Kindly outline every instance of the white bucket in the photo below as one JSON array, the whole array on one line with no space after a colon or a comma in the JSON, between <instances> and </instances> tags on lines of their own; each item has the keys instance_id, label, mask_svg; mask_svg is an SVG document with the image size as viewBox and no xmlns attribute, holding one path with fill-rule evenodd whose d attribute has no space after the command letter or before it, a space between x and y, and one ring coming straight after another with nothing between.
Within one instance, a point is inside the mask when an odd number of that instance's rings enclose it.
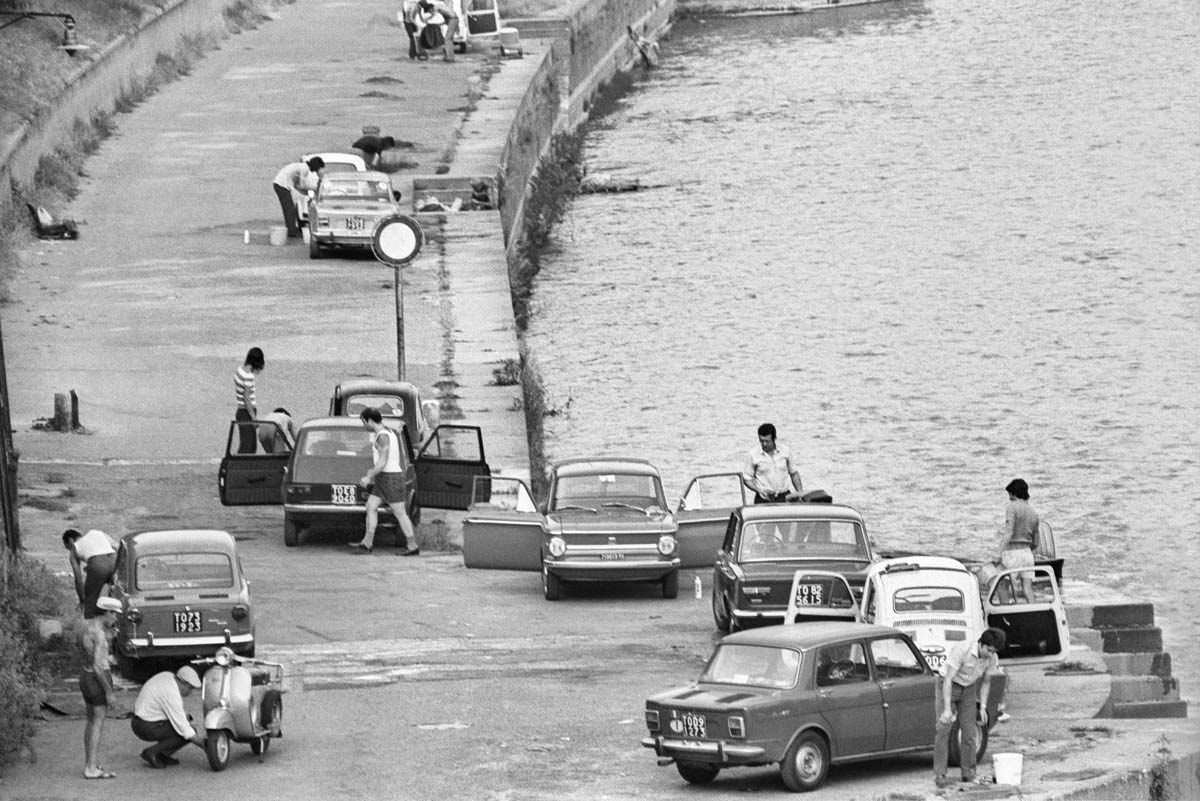
<instances>
[{"instance_id":1,"label":"white bucket","mask_svg":"<svg viewBox=\"0 0 1200 801\"><path fill-rule=\"evenodd\" d=\"M286 244L287 240L287 228L283 226L272 226L269 232L269 241L272 246L281 246Z\"/></svg>"},{"instance_id":2,"label":"white bucket","mask_svg":"<svg viewBox=\"0 0 1200 801\"><path fill-rule=\"evenodd\" d=\"M511 27L502 27L499 31L499 44L502 55L514 54L515 55L521 55L522 53L518 29Z\"/></svg>"},{"instance_id":3,"label":"white bucket","mask_svg":"<svg viewBox=\"0 0 1200 801\"><path fill-rule=\"evenodd\" d=\"M1023 755L1019 753L995 753L993 757L994 780L996 784L1013 785L1020 785L1023 763Z\"/></svg>"}]
</instances>

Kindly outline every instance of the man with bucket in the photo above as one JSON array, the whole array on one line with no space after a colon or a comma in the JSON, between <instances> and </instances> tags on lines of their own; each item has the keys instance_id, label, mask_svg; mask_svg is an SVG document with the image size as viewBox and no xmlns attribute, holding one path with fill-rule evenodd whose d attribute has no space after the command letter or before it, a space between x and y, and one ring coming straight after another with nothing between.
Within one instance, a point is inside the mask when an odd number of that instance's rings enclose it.
<instances>
[{"instance_id":1,"label":"man with bucket","mask_svg":"<svg viewBox=\"0 0 1200 801\"><path fill-rule=\"evenodd\" d=\"M962 782L976 782L976 765L979 737L979 725L988 726L988 701L991 677L1000 671L998 652L1005 647L1006 635L1000 628L988 628L980 636L977 642L965 643L953 649L948 656L943 679L939 687L937 706L940 714L937 720L934 749L934 764L935 782L938 788L949 787L953 782L947 775L949 756L949 740L956 717L961 731L960 764Z\"/></svg>"}]
</instances>

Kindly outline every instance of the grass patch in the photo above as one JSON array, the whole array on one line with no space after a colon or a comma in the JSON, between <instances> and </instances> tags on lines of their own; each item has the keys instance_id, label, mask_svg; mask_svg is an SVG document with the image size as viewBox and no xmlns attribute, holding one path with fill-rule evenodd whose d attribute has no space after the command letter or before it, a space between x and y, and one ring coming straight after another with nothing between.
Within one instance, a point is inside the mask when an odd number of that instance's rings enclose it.
<instances>
[{"instance_id":1,"label":"grass patch","mask_svg":"<svg viewBox=\"0 0 1200 801\"><path fill-rule=\"evenodd\" d=\"M497 386L513 386L521 383L521 362L517 359L505 359L499 366L493 369L493 376L492 385Z\"/></svg>"}]
</instances>

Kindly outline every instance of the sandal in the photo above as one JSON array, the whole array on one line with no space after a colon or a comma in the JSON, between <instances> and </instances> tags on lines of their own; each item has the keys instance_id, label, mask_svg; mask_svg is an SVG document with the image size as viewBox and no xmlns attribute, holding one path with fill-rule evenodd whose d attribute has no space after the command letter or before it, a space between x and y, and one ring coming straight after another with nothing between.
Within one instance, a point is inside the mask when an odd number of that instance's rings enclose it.
<instances>
[{"instance_id":1,"label":"sandal","mask_svg":"<svg viewBox=\"0 0 1200 801\"><path fill-rule=\"evenodd\" d=\"M370 554L373 550L373 547L364 545L360 543L354 546L353 547L352 553L356 555Z\"/></svg>"},{"instance_id":2,"label":"sandal","mask_svg":"<svg viewBox=\"0 0 1200 801\"><path fill-rule=\"evenodd\" d=\"M91 780L100 779L112 779L116 777L115 773L100 768L97 773L92 774L85 770L83 775L85 779Z\"/></svg>"}]
</instances>

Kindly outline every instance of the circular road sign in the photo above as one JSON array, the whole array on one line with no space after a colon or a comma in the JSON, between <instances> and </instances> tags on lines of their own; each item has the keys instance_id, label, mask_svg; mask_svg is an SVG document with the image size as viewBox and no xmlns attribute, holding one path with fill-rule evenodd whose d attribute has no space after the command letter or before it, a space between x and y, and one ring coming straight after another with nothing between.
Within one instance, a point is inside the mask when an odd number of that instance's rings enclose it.
<instances>
[{"instance_id":1,"label":"circular road sign","mask_svg":"<svg viewBox=\"0 0 1200 801\"><path fill-rule=\"evenodd\" d=\"M402 215L394 215L384 219L376 226L372 238L372 250L378 260L393 266L400 266L408 263L419 253L423 244L423 234L419 223L412 218Z\"/></svg>"}]
</instances>

